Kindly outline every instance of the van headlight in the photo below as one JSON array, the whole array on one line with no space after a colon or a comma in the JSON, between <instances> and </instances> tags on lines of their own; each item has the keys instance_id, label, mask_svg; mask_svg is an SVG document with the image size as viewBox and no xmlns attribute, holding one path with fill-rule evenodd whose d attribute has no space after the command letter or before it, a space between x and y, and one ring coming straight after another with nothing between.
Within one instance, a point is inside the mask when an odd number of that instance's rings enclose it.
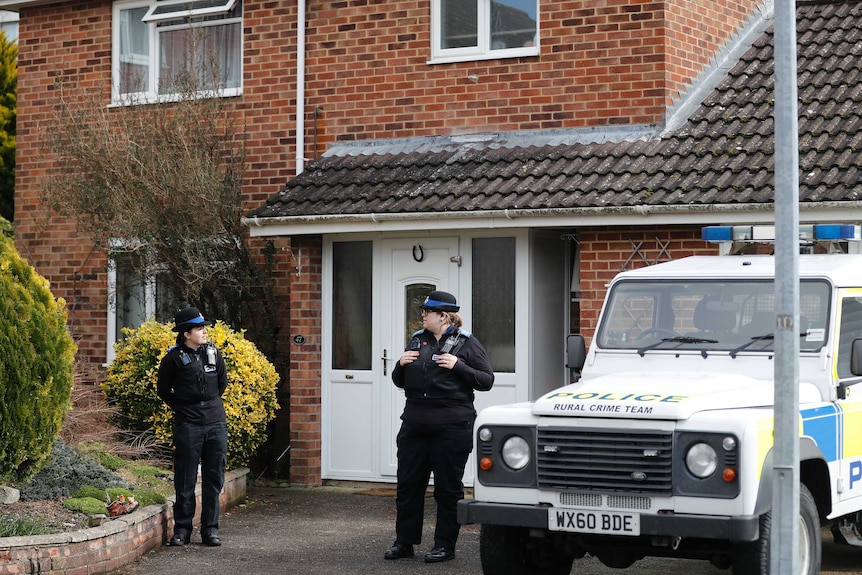
<instances>
[{"instance_id":1,"label":"van headlight","mask_svg":"<svg viewBox=\"0 0 862 575\"><path fill-rule=\"evenodd\" d=\"M702 442L693 444L686 453L685 458L686 468L695 476L704 479L711 476L717 468L718 462L716 451L711 445Z\"/></svg>"},{"instance_id":2,"label":"van headlight","mask_svg":"<svg viewBox=\"0 0 862 575\"><path fill-rule=\"evenodd\" d=\"M536 442L536 426L514 425L480 424L476 431L476 445L477 481L484 486L527 488L535 488L537 480L536 463L534 453Z\"/></svg>"},{"instance_id":3,"label":"van headlight","mask_svg":"<svg viewBox=\"0 0 862 575\"><path fill-rule=\"evenodd\" d=\"M514 470L519 470L524 468L530 461L530 449L526 440L520 436L511 436L505 440L501 450L502 457L507 466Z\"/></svg>"},{"instance_id":4,"label":"van headlight","mask_svg":"<svg viewBox=\"0 0 862 575\"><path fill-rule=\"evenodd\" d=\"M731 432L677 431L674 436L673 495L705 498L731 499L739 496L741 487L740 477L743 470L740 465L741 449L739 437Z\"/></svg>"}]
</instances>

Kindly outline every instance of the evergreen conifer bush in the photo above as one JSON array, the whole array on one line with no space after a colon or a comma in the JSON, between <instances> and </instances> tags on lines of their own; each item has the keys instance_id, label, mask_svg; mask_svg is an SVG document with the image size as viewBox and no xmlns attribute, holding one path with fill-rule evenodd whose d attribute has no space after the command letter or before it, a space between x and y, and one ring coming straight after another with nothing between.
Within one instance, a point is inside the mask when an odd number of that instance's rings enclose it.
<instances>
[{"instance_id":1,"label":"evergreen conifer bush","mask_svg":"<svg viewBox=\"0 0 862 575\"><path fill-rule=\"evenodd\" d=\"M244 332L233 330L223 323L218 321L208 329L209 340L219 348L227 365L228 386L223 396L227 417L228 435L228 467L233 468L244 465L266 438L266 426L274 418L277 407L276 390L279 377L274 367L254 345L244 337ZM124 329L125 338L115 345L115 359L109 367L106 381L102 384L107 400L119 410L121 427L136 431L152 433L161 444L172 445L172 411L157 397L156 386L159 363L169 348L176 343L176 332L172 331L173 324L162 324L150 318L136 330Z\"/></svg>"},{"instance_id":2,"label":"evergreen conifer bush","mask_svg":"<svg viewBox=\"0 0 862 575\"><path fill-rule=\"evenodd\" d=\"M64 300L53 297L47 280L37 274L17 252L10 238L0 233L0 484L25 482L37 472L50 454L52 445L60 430L63 419L70 406L70 395L74 380L73 369L76 347L66 327L67 318Z\"/></svg>"},{"instance_id":3,"label":"evergreen conifer bush","mask_svg":"<svg viewBox=\"0 0 862 575\"><path fill-rule=\"evenodd\" d=\"M99 462L66 444L61 438L57 438L52 447L50 458L35 476L20 488L21 500L28 501L69 497L83 485L92 485L102 489L110 487L127 487L127 483L120 477L100 464Z\"/></svg>"}]
</instances>

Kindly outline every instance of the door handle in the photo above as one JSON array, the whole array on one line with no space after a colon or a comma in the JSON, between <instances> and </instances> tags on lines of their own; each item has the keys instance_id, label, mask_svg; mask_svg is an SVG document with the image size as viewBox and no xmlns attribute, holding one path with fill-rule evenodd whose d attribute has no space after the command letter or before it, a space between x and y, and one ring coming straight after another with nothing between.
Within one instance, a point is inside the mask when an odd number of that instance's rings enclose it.
<instances>
[{"instance_id":1,"label":"door handle","mask_svg":"<svg viewBox=\"0 0 862 575\"><path fill-rule=\"evenodd\" d=\"M383 351L383 356L381 359L383 363L383 375L386 376L387 374L387 351L385 348Z\"/></svg>"}]
</instances>

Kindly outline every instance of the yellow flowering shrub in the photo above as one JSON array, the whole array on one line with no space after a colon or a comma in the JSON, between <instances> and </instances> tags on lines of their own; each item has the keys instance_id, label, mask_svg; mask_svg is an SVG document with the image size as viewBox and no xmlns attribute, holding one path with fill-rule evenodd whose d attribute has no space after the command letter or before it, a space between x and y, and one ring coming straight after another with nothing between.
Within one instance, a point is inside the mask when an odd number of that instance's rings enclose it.
<instances>
[{"instance_id":1,"label":"yellow flowering shrub","mask_svg":"<svg viewBox=\"0 0 862 575\"><path fill-rule=\"evenodd\" d=\"M274 367L252 342L245 339L244 332L233 330L223 323L218 321L208 328L208 339L222 352L227 369L228 385L223 397L228 425L228 468L243 466L266 439L266 427L277 411L276 389L279 377ZM162 324L150 318L136 330L124 329L125 338L115 345L116 357L108 369L107 379L102 385L108 400L118 408L122 426L136 431L152 433L159 443L172 446L172 412L157 396L156 388L159 363L176 339L172 324Z\"/></svg>"}]
</instances>

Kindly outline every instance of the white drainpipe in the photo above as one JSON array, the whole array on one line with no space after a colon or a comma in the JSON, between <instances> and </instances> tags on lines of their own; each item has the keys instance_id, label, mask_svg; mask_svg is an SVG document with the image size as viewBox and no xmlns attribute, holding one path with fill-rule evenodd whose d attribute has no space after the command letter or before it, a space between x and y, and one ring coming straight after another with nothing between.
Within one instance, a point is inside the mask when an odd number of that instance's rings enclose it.
<instances>
[{"instance_id":1,"label":"white drainpipe","mask_svg":"<svg viewBox=\"0 0 862 575\"><path fill-rule=\"evenodd\" d=\"M297 135L296 140L296 175L303 173L305 160L304 155L304 116L305 48L305 17L306 5L305 0L298 0L297 13L297 73L296 78L297 86L296 131Z\"/></svg>"}]
</instances>

